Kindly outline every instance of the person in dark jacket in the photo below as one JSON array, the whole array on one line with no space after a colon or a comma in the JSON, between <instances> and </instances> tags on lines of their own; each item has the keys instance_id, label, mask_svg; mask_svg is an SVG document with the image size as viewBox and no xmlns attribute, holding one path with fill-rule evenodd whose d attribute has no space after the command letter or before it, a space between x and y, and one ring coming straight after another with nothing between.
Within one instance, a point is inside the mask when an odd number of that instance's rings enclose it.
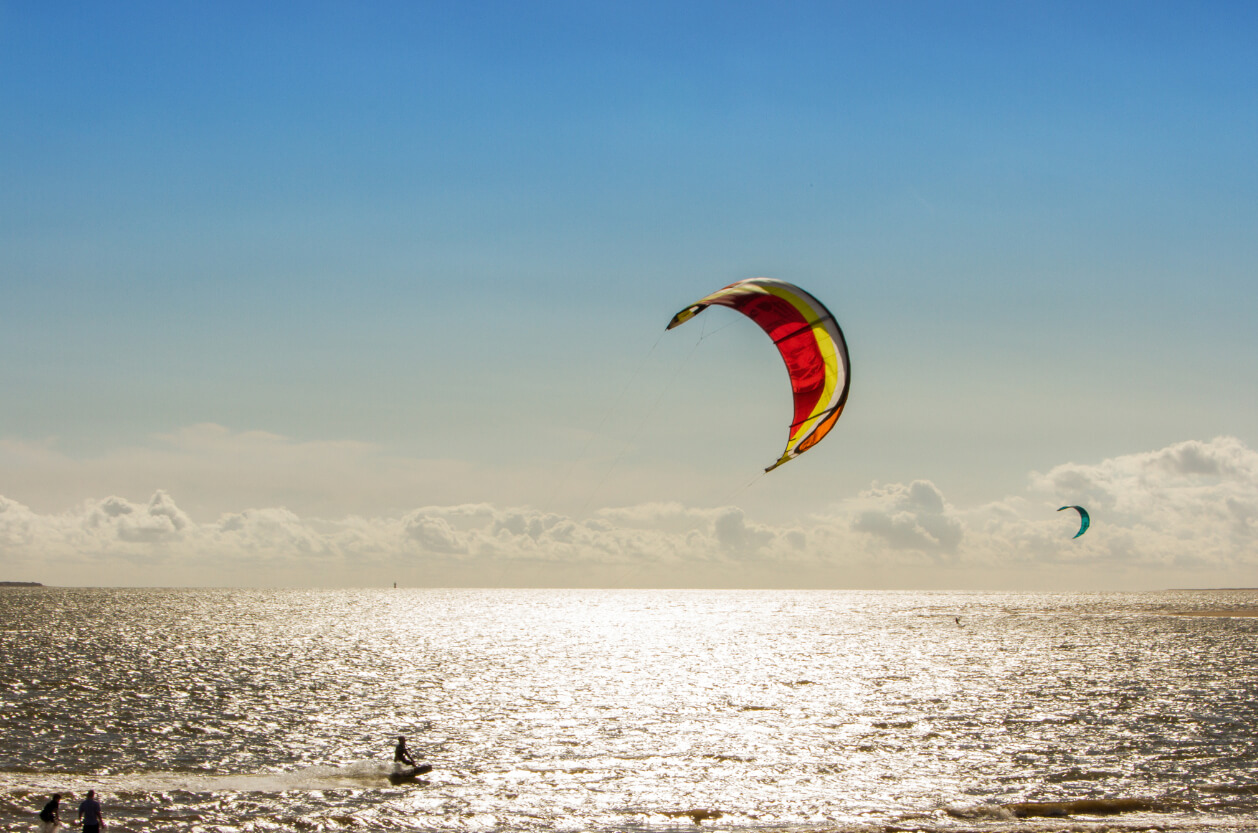
<instances>
[{"instance_id":1,"label":"person in dark jacket","mask_svg":"<svg viewBox=\"0 0 1258 833\"><path fill-rule=\"evenodd\" d=\"M54 833L60 824L59 811L59 805L61 797L61 793L55 793L39 813L41 833Z\"/></svg>"}]
</instances>

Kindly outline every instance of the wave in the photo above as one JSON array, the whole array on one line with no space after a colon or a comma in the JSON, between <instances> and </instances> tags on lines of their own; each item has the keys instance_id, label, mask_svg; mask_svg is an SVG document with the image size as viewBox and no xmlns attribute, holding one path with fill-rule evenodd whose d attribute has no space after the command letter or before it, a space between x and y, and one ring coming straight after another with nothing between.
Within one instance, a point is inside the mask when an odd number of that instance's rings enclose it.
<instances>
[{"instance_id":1,"label":"wave","mask_svg":"<svg viewBox=\"0 0 1258 833\"><path fill-rule=\"evenodd\" d=\"M988 819L1064 818L1074 816L1105 816L1144 812L1166 812L1182 808L1143 798L1113 798L1109 799L1079 799L1045 802L1019 802L997 805L978 805L966 807L954 805L944 808L951 817L967 820Z\"/></svg>"},{"instance_id":2,"label":"wave","mask_svg":"<svg viewBox=\"0 0 1258 833\"><path fill-rule=\"evenodd\" d=\"M367 759L336 765L314 765L287 771L259 773L213 774L166 772L142 772L95 775L56 773L12 773L0 775L0 788L7 790L29 790L33 792L67 791L71 793L92 789L114 793L135 792L186 792L190 793L245 792L271 793L344 788L389 787L389 777L398 771L393 763Z\"/></svg>"}]
</instances>

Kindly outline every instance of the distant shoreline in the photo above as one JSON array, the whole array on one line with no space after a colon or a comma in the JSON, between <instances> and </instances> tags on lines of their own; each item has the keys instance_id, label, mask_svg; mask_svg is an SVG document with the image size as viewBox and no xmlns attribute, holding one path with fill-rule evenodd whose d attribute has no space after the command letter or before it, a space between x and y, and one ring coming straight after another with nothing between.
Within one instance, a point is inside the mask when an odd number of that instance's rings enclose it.
<instances>
[{"instance_id":1,"label":"distant shoreline","mask_svg":"<svg viewBox=\"0 0 1258 833\"><path fill-rule=\"evenodd\" d=\"M1258 617L1258 609L1248 608L1242 609L1217 609L1193 611L1175 611L1174 615L1182 616L1219 618L1224 617Z\"/></svg>"},{"instance_id":2,"label":"distant shoreline","mask_svg":"<svg viewBox=\"0 0 1258 833\"><path fill-rule=\"evenodd\" d=\"M35 582L5 581L0 581L0 587L43 587L43 583Z\"/></svg>"}]
</instances>

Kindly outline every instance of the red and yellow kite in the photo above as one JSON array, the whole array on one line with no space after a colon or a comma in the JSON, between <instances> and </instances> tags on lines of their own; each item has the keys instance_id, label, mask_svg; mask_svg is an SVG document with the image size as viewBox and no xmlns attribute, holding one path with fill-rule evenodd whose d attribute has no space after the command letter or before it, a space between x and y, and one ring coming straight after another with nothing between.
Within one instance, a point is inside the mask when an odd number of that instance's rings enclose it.
<instances>
[{"instance_id":1,"label":"red and yellow kite","mask_svg":"<svg viewBox=\"0 0 1258 833\"><path fill-rule=\"evenodd\" d=\"M845 406L850 385L850 364L845 340L836 320L823 304L801 288L782 280L760 277L736 282L701 299L675 315L667 329L671 329L689 320L710 305L727 306L749 317L767 333L777 347L787 367L794 396L794 415L786 448L780 459L764 471L770 471L813 447L833 428Z\"/></svg>"}]
</instances>

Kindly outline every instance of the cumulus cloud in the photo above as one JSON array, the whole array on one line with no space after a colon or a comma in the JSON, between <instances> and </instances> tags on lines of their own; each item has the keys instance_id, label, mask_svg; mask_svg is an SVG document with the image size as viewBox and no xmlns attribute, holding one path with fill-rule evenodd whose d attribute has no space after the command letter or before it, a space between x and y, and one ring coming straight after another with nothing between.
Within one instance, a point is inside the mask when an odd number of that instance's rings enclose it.
<instances>
[{"instance_id":1,"label":"cumulus cloud","mask_svg":"<svg viewBox=\"0 0 1258 833\"><path fill-rule=\"evenodd\" d=\"M27 507L13 500L0 496L0 550L11 551L20 548L38 546L37 535L42 524L39 517Z\"/></svg>"},{"instance_id":2,"label":"cumulus cloud","mask_svg":"<svg viewBox=\"0 0 1258 833\"><path fill-rule=\"evenodd\" d=\"M725 507L718 512L713 523L713 529L716 539L727 552L745 554L755 553L764 549L775 539L775 532L765 527L747 523L741 510L734 507Z\"/></svg>"},{"instance_id":3,"label":"cumulus cloud","mask_svg":"<svg viewBox=\"0 0 1258 833\"><path fill-rule=\"evenodd\" d=\"M891 548L952 552L956 550L963 537L962 523L945 503L942 493L931 482L919 480L906 485L902 484L877 485L860 495L861 508L853 521L853 529L879 537Z\"/></svg>"},{"instance_id":4,"label":"cumulus cloud","mask_svg":"<svg viewBox=\"0 0 1258 833\"><path fill-rule=\"evenodd\" d=\"M1258 454L1235 437L1219 437L1207 442L1187 441L1154 451L1111 458L1094 465L1064 464L1031 476L1031 493L1060 496L1063 503L1077 503L1088 506L1101 523L1098 543L1107 537L1106 526L1113 530L1112 545L1102 554L1152 564L1226 564L1251 563L1258 543Z\"/></svg>"},{"instance_id":5,"label":"cumulus cloud","mask_svg":"<svg viewBox=\"0 0 1258 833\"><path fill-rule=\"evenodd\" d=\"M139 502L112 494L57 513L37 512L13 498L0 496L0 569L19 580L41 580L50 572L102 583L248 583L264 573L272 582L350 584L401 573L412 581L485 583L530 576L540 583L562 584L579 574L583 582L632 583L653 577L688 576L703 584L734 574L789 584L796 575L824 576L835 587L855 579L857 566L893 570L910 563L920 570L1019 569L1028 576L1074 567L1094 569L1099 565L1149 572L1178 570L1251 571L1258 567L1258 454L1234 437L1222 437L1088 463L1066 463L1031 475L1025 492L979 506L956 506L932 482L877 483L824 514L775 525L751 518L738 506L699 508L668 501L602 509L587 517L482 503L431 504L401 514L320 519L271 505L197 519L181 509L172 493L160 489ZM1095 521L1088 535L1071 540L1077 515L1055 511L1060 504L1088 505Z\"/></svg>"},{"instance_id":6,"label":"cumulus cloud","mask_svg":"<svg viewBox=\"0 0 1258 833\"><path fill-rule=\"evenodd\" d=\"M168 493L159 490L143 503L112 495L61 513L40 515L12 499L0 498L0 568L77 564L86 558L121 575L164 564L172 574L181 565L197 563L236 575L248 567L287 568L306 581L331 564L343 573L374 565L508 564L595 565L638 569L767 557L776 551L799 551L803 541L797 529L778 530L748 521L737 507L690 511L656 505L606 510L584 520L522 507L497 508L484 504L422 507L397 518L350 517L336 522L302 517L284 508L260 508L225 514L214 520L197 522L182 511ZM653 527L647 519L659 516L668 522ZM144 574L142 584L157 580L154 574Z\"/></svg>"},{"instance_id":7,"label":"cumulus cloud","mask_svg":"<svg viewBox=\"0 0 1258 833\"><path fill-rule=\"evenodd\" d=\"M289 510L281 508L247 510L222 516L217 523L208 524L190 529L186 541L203 549L219 549L235 553L249 553L262 557L283 557L286 553L298 556L324 556L336 554L338 549L333 539L317 530L312 523L305 521Z\"/></svg>"},{"instance_id":8,"label":"cumulus cloud","mask_svg":"<svg viewBox=\"0 0 1258 833\"><path fill-rule=\"evenodd\" d=\"M432 517L424 515L413 515L405 523L406 536L422 550L440 554L462 554L468 551L467 545L463 542L448 521L441 517Z\"/></svg>"}]
</instances>

